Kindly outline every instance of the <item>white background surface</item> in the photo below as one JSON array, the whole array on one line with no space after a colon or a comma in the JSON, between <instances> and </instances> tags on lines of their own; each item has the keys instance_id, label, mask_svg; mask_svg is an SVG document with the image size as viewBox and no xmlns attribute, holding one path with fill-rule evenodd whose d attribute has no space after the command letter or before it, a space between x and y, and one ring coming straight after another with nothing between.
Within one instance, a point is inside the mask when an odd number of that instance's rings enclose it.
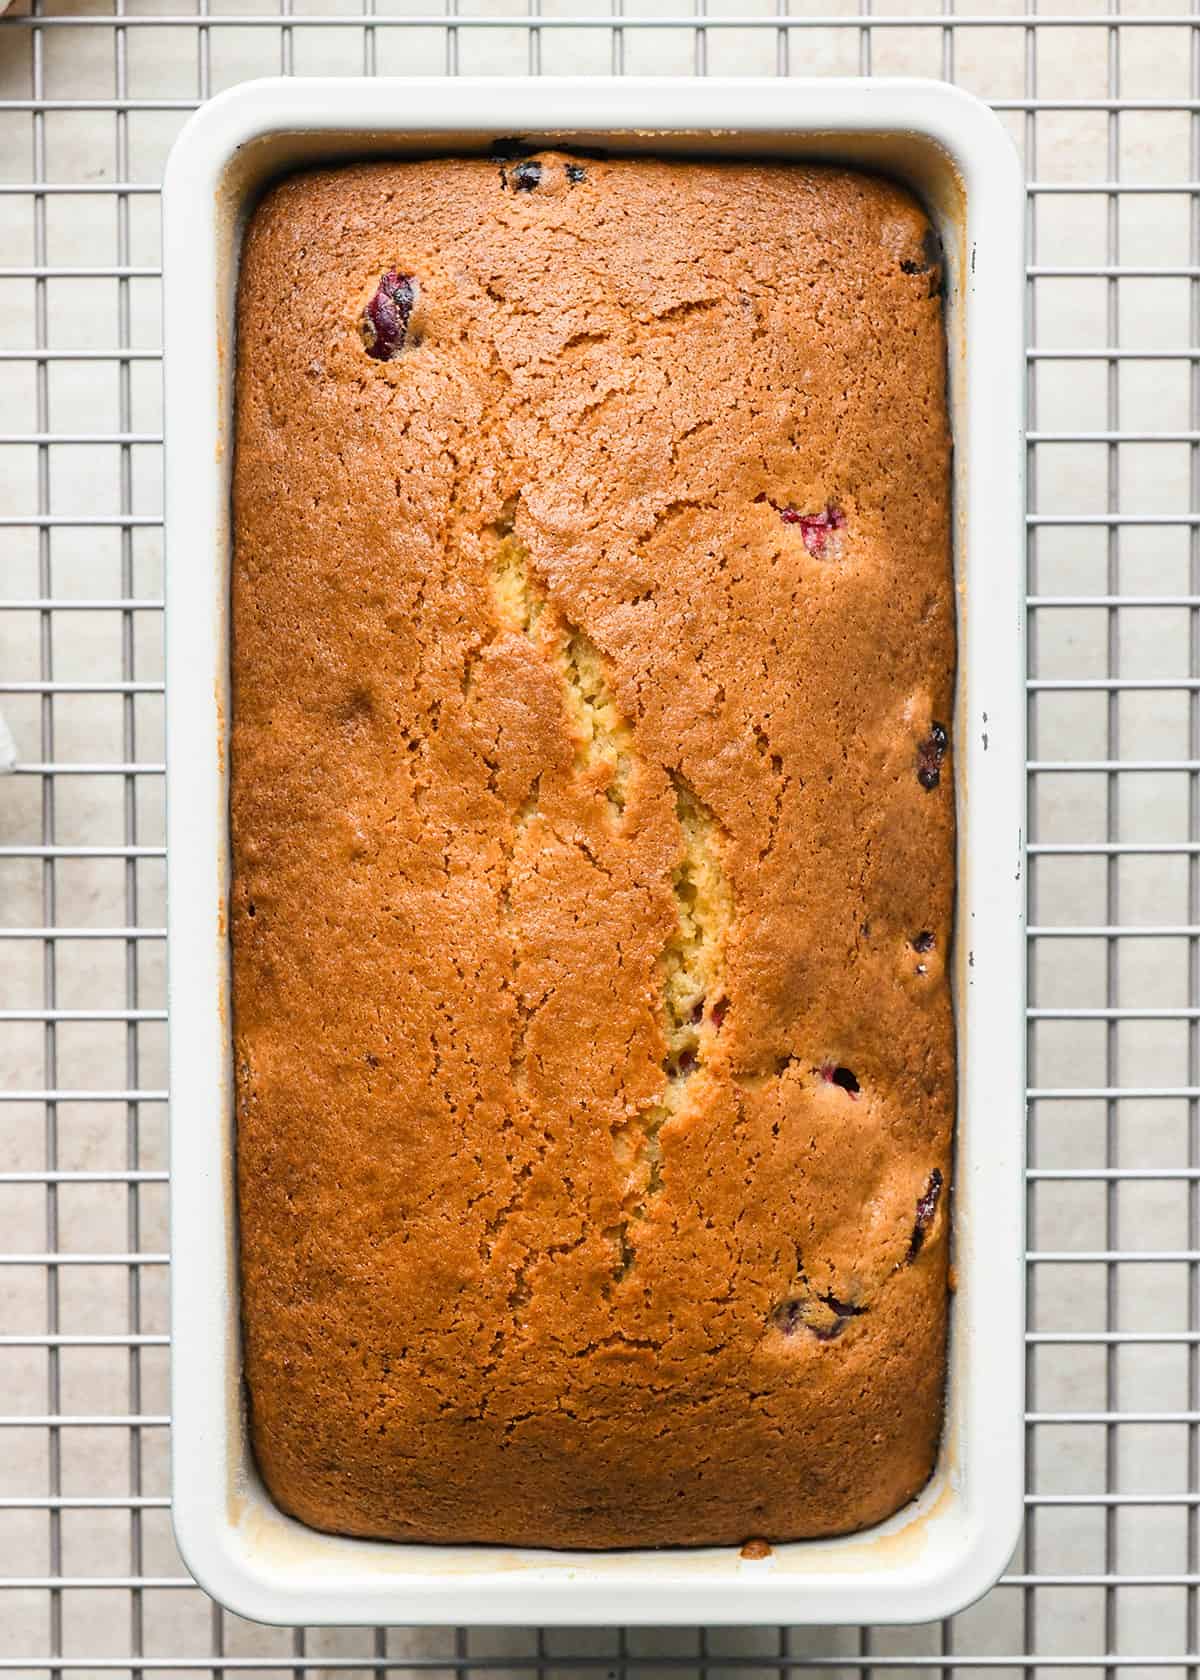
<instances>
[{"instance_id":1,"label":"white background surface","mask_svg":"<svg viewBox=\"0 0 1200 1680\"><path fill-rule=\"evenodd\" d=\"M51 15L108 22L37 29L20 16L0 28L0 517L0 677L23 768L0 786L0 924L0 990L0 1247L17 1262L0 1267L0 1663L23 1672L356 1666L583 1670L882 1666L1181 1670L1196 1646L1197 1552L1197 1112L1200 981L1200 717L1200 566L1196 478L1197 140L1200 15L1161 7L1056 6L1051 26L996 5L957 11L984 27L889 3L865 23L849 0L789 32L754 24L769 8L726 0L736 28L689 28L681 1L627 7L628 17L681 19L672 29L345 27L247 25L248 0L212 8L209 27L147 27L71 1ZM1030 592L1075 603L1034 609L1031 674L1043 687L1032 702L1031 756L1036 764L1152 764L1155 770L1037 769L1031 782L1033 841L1031 880L1034 927L1177 931L1032 939L1032 1081L1036 1101L1029 1158L1036 1174L1121 1172L1123 1177L1036 1177L1031 1186L1030 1522L1006 1582L954 1623L898 1632L584 1633L280 1633L223 1616L185 1580L167 1517L163 1050L161 740L157 184L168 144L198 94L280 70L509 71L947 74L1002 106L1031 176L1033 370ZM320 0L322 17L361 15L351 0ZM69 602L125 599L146 605L67 611ZM101 1182L47 1181L49 1172L116 1175ZM1169 597L1158 607L1077 603ZM94 936L44 939L49 924ZM53 598L52 613L9 605Z\"/></svg>"}]
</instances>

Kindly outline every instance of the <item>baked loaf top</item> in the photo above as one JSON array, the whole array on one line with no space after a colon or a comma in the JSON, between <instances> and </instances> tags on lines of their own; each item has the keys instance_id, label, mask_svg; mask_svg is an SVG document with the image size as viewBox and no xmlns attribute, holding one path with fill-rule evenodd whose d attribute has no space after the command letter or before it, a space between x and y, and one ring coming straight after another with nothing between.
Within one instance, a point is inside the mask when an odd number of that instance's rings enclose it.
<instances>
[{"instance_id":1,"label":"baked loaf top","mask_svg":"<svg viewBox=\"0 0 1200 1680\"><path fill-rule=\"evenodd\" d=\"M253 1441L277 1502L314 1527L359 1535L594 1547L778 1539L849 1531L883 1517L920 1490L937 1451L944 1370L953 1039L946 965L953 896L953 794L949 752L954 652L944 348L937 249L919 206L891 182L833 168L540 156L367 164L288 178L255 213L239 281L235 499L232 915L243 1307Z\"/></svg>"}]
</instances>

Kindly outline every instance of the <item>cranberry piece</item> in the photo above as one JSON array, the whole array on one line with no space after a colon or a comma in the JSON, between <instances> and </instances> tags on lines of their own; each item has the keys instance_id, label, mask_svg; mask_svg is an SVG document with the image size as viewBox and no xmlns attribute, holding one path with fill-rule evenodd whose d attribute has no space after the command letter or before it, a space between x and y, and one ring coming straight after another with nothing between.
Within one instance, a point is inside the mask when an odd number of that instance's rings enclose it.
<instances>
[{"instance_id":1,"label":"cranberry piece","mask_svg":"<svg viewBox=\"0 0 1200 1680\"><path fill-rule=\"evenodd\" d=\"M820 1294L818 1298L840 1317L846 1317L859 1316L866 1311L865 1307L843 1302L831 1293Z\"/></svg>"},{"instance_id":2,"label":"cranberry piece","mask_svg":"<svg viewBox=\"0 0 1200 1680\"><path fill-rule=\"evenodd\" d=\"M417 296L417 283L414 277L400 274L394 269L382 275L375 294L365 307L362 328L367 354L377 360L391 360L403 349L407 338L410 320Z\"/></svg>"},{"instance_id":3,"label":"cranberry piece","mask_svg":"<svg viewBox=\"0 0 1200 1680\"><path fill-rule=\"evenodd\" d=\"M936 1166L930 1173L925 1189L917 1201L916 1217L907 1257L910 1264L917 1256L923 1245L926 1231L932 1223L935 1216L943 1184L943 1175Z\"/></svg>"},{"instance_id":4,"label":"cranberry piece","mask_svg":"<svg viewBox=\"0 0 1200 1680\"><path fill-rule=\"evenodd\" d=\"M690 1020L691 1024L699 1024L703 1018L704 1008L704 1001L702 997L694 1005L690 1013Z\"/></svg>"},{"instance_id":5,"label":"cranberry piece","mask_svg":"<svg viewBox=\"0 0 1200 1680\"><path fill-rule=\"evenodd\" d=\"M518 163L512 170L509 177L514 191L528 192L533 190L539 185L542 175L542 165L534 159Z\"/></svg>"},{"instance_id":6,"label":"cranberry piece","mask_svg":"<svg viewBox=\"0 0 1200 1680\"><path fill-rule=\"evenodd\" d=\"M587 178L586 171L583 166L569 161L565 167L566 176L568 181L573 184L584 182Z\"/></svg>"},{"instance_id":7,"label":"cranberry piece","mask_svg":"<svg viewBox=\"0 0 1200 1680\"><path fill-rule=\"evenodd\" d=\"M824 553L831 533L844 528L847 522L844 512L830 503L823 511L813 514L805 514L791 504L778 510L783 523L798 525L805 548L812 556L819 557Z\"/></svg>"},{"instance_id":8,"label":"cranberry piece","mask_svg":"<svg viewBox=\"0 0 1200 1680\"><path fill-rule=\"evenodd\" d=\"M920 954L925 954L932 950L935 944L935 937L932 931L924 930L914 936L911 942L913 950Z\"/></svg>"},{"instance_id":9,"label":"cranberry piece","mask_svg":"<svg viewBox=\"0 0 1200 1680\"><path fill-rule=\"evenodd\" d=\"M854 1072L845 1066L824 1063L818 1071L825 1082L834 1084L852 1096L858 1096L861 1086Z\"/></svg>"},{"instance_id":10,"label":"cranberry piece","mask_svg":"<svg viewBox=\"0 0 1200 1680\"><path fill-rule=\"evenodd\" d=\"M693 1050L685 1047L674 1060L671 1070L675 1075L685 1075L691 1072L696 1066L696 1056Z\"/></svg>"},{"instance_id":11,"label":"cranberry piece","mask_svg":"<svg viewBox=\"0 0 1200 1680\"><path fill-rule=\"evenodd\" d=\"M786 1335L794 1334L804 1324L803 1303L795 1299L782 1302L771 1312L771 1323Z\"/></svg>"},{"instance_id":12,"label":"cranberry piece","mask_svg":"<svg viewBox=\"0 0 1200 1680\"><path fill-rule=\"evenodd\" d=\"M719 1031L729 1008L728 999L723 996L714 1003L710 1016L714 1028Z\"/></svg>"},{"instance_id":13,"label":"cranberry piece","mask_svg":"<svg viewBox=\"0 0 1200 1680\"><path fill-rule=\"evenodd\" d=\"M794 1334L800 1327L807 1328L819 1341L828 1342L837 1338L851 1318L861 1316L868 1309L841 1301L831 1293L817 1295L817 1299L835 1315L831 1323L813 1323L808 1320L806 1305L803 1300L791 1299L783 1302L772 1311L771 1320L774 1326L785 1334Z\"/></svg>"},{"instance_id":14,"label":"cranberry piece","mask_svg":"<svg viewBox=\"0 0 1200 1680\"><path fill-rule=\"evenodd\" d=\"M941 767L948 745L948 734L944 725L935 720L931 725L929 737L920 743L917 750L917 775L920 785L928 792L939 785Z\"/></svg>"},{"instance_id":15,"label":"cranberry piece","mask_svg":"<svg viewBox=\"0 0 1200 1680\"><path fill-rule=\"evenodd\" d=\"M819 1294L818 1299L836 1315L831 1324L815 1325L809 1326L820 1341L830 1341L839 1336L851 1318L863 1315L867 1308L843 1302L831 1293Z\"/></svg>"}]
</instances>

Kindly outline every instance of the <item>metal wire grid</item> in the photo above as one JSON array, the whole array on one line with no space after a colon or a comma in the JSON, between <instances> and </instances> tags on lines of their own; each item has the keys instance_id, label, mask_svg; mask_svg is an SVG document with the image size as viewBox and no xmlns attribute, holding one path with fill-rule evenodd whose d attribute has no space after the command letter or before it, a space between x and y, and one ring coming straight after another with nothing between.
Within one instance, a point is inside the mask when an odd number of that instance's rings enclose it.
<instances>
[{"instance_id":1,"label":"metal wire grid","mask_svg":"<svg viewBox=\"0 0 1200 1680\"><path fill-rule=\"evenodd\" d=\"M520 16L481 0L418 13L419 0L278 0L278 12L246 10L255 0L198 0L195 14L161 13L153 0L37 2L0 25L0 528L0 688L23 758L0 794L0 1233L0 1553L0 1667L28 1673L223 1670L555 1673L821 1669L1172 1670L1197 1675L1200 1528L1200 10L1061 4L1052 16L993 0L917 13L902 0L836 0L818 13L782 0L741 0L717 15L664 0L612 0L608 14L537 0ZM922 72L959 80L994 101L1024 152L1029 185L1030 977L1031 1100L1027 1527L1022 1547L1000 1587L955 1620L918 1630L268 1630L212 1607L177 1560L167 1522L162 830L157 181L166 146L186 112L228 82L271 71Z\"/></svg>"}]
</instances>

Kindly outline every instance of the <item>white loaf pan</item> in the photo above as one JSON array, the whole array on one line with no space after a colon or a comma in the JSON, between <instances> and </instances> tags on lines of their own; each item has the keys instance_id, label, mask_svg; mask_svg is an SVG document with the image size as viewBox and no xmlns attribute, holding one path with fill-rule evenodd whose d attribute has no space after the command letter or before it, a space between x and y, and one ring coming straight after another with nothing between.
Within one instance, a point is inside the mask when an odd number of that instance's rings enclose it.
<instances>
[{"instance_id":1,"label":"white loaf pan","mask_svg":"<svg viewBox=\"0 0 1200 1680\"><path fill-rule=\"evenodd\" d=\"M285 1623L679 1624L909 1622L945 1615L982 1593L1004 1568L1018 1535L1023 1485L1023 649L1023 194L1016 156L993 114L949 85L913 81L609 79L325 79L248 82L206 104L188 123L171 154L164 184L171 1146L173 1243L173 1492L177 1541L196 1578L220 1601L246 1617ZM942 231L948 267L947 324L954 427L959 666L954 735L958 815L958 892L954 979L961 1077L953 1213L955 1272L947 1416L938 1469L921 1498L878 1527L847 1539L781 1545L764 1561L743 1560L735 1548L587 1554L505 1548L374 1543L319 1535L280 1513L259 1481L248 1440L240 1367L227 924L230 504L235 287L242 227L267 182L297 166L355 156L484 151L500 135L654 153L838 158L885 170L912 184Z\"/></svg>"}]
</instances>

